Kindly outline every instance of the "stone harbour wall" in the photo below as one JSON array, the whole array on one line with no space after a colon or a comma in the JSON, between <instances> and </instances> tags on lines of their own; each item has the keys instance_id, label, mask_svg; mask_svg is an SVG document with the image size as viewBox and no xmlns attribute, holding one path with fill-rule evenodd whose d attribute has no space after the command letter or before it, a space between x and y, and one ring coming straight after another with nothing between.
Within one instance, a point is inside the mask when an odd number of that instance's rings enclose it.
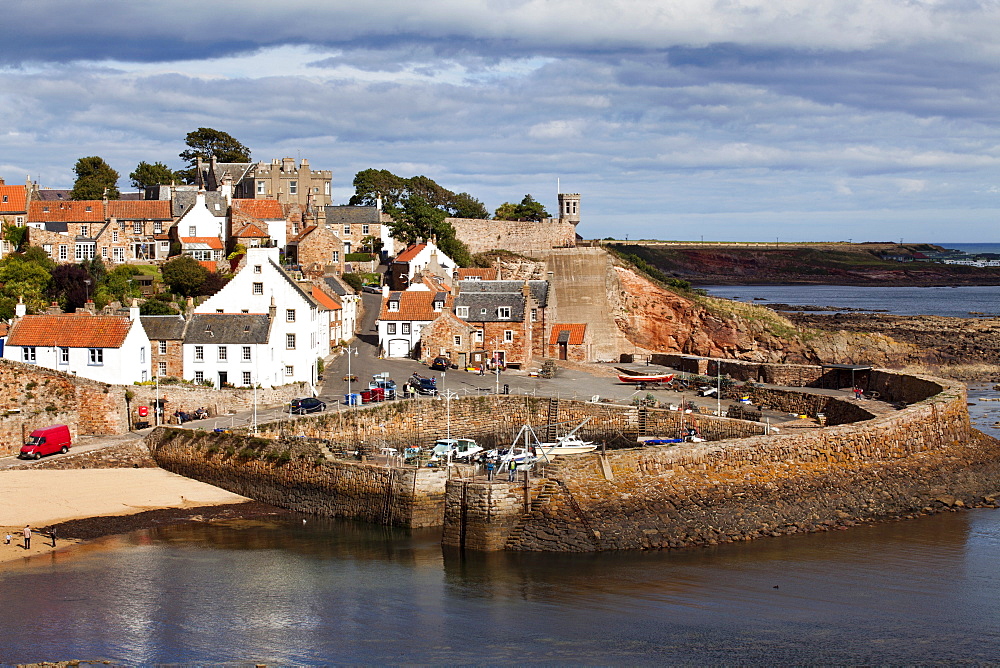
<instances>
[{"instance_id":1,"label":"stone harbour wall","mask_svg":"<svg viewBox=\"0 0 1000 668\"><path fill-rule=\"evenodd\" d=\"M447 222L451 223L455 229L456 237L464 243L472 254L502 249L527 255L539 254L553 248L574 247L576 240L576 226L571 222L561 219L547 219L540 222L528 221L482 220L478 219L448 218Z\"/></svg>"},{"instance_id":2,"label":"stone harbour wall","mask_svg":"<svg viewBox=\"0 0 1000 668\"><path fill-rule=\"evenodd\" d=\"M793 532L826 530L834 526L894 517L905 517L947 506L991 503L1000 493L1000 443L970 428L964 386L926 378L890 378L880 371L872 377L892 396L932 394L910 406L851 424L725 441L627 449L562 458L545 468L543 478L514 483L508 493L515 496L520 487L521 503L502 504L495 490L468 485L458 500L457 481L449 483L447 500L461 503L461 513L446 507L445 543L457 546L461 537L466 548L541 551L584 551L673 548L735 541Z\"/></svg>"}]
</instances>

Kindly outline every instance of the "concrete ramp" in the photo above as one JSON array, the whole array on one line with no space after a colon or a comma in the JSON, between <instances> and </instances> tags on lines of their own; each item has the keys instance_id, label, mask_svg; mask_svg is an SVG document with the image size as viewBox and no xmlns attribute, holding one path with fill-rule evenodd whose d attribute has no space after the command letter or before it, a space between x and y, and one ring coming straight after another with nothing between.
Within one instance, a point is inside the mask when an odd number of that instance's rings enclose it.
<instances>
[{"instance_id":1,"label":"concrete ramp","mask_svg":"<svg viewBox=\"0 0 1000 668\"><path fill-rule=\"evenodd\" d=\"M618 329L608 295L615 293L618 283L609 255L601 248L572 248L568 249L553 249L546 255L545 260L552 284L549 323L586 323L592 343L592 361L616 359L623 352L631 352L633 347Z\"/></svg>"}]
</instances>

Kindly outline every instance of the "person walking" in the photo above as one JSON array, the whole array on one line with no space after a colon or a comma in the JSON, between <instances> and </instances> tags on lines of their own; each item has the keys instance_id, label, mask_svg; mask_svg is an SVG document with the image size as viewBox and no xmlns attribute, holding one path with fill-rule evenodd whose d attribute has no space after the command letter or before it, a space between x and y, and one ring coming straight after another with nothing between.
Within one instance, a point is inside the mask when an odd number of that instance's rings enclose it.
<instances>
[{"instance_id":1,"label":"person walking","mask_svg":"<svg viewBox=\"0 0 1000 668\"><path fill-rule=\"evenodd\" d=\"M24 549L30 549L31 531L30 526L26 525L23 530Z\"/></svg>"},{"instance_id":2,"label":"person walking","mask_svg":"<svg viewBox=\"0 0 1000 668\"><path fill-rule=\"evenodd\" d=\"M54 527L50 530L51 546L52 548L56 547L56 535L57 531Z\"/></svg>"},{"instance_id":3,"label":"person walking","mask_svg":"<svg viewBox=\"0 0 1000 668\"><path fill-rule=\"evenodd\" d=\"M510 482L514 482L516 477L517 463L514 459L511 459L508 466L509 480Z\"/></svg>"},{"instance_id":4,"label":"person walking","mask_svg":"<svg viewBox=\"0 0 1000 668\"><path fill-rule=\"evenodd\" d=\"M12 539L12 535L8 532L5 536L5 545L9 545L11 543Z\"/></svg>"},{"instance_id":5,"label":"person walking","mask_svg":"<svg viewBox=\"0 0 1000 668\"><path fill-rule=\"evenodd\" d=\"M495 468L495 464L492 459L487 459L485 465L487 476L488 481L492 481L493 479Z\"/></svg>"}]
</instances>

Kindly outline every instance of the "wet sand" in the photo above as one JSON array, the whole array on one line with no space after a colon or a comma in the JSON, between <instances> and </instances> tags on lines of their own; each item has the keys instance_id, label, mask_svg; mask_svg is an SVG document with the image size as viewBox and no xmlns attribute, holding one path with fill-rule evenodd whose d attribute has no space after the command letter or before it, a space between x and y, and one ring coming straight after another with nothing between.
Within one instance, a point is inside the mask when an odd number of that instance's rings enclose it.
<instances>
[{"instance_id":1,"label":"wet sand","mask_svg":"<svg viewBox=\"0 0 1000 668\"><path fill-rule=\"evenodd\" d=\"M232 510L224 511L220 506L246 505L249 500L233 493L159 469L86 469L82 470L16 470L0 471L0 563L46 553L97 536L123 532L164 523L188 520L221 513L231 516ZM31 549L23 548L23 529L26 524L32 528ZM48 527L57 527L56 548L52 547ZM7 533L12 535L11 544L4 544Z\"/></svg>"}]
</instances>

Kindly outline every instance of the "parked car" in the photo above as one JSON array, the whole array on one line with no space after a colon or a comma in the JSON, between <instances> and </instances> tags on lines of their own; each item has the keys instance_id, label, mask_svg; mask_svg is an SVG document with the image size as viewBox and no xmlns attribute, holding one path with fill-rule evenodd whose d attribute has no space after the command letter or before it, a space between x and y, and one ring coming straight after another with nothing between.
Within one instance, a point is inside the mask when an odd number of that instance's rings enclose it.
<instances>
[{"instance_id":1,"label":"parked car","mask_svg":"<svg viewBox=\"0 0 1000 668\"><path fill-rule=\"evenodd\" d=\"M381 389L384 393L384 398L388 400L396 398L396 383L390 379L382 379L375 377L377 378L369 382L369 389Z\"/></svg>"},{"instance_id":2,"label":"parked car","mask_svg":"<svg viewBox=\"0 0 1000 668\"><path fill-rule=\"evenodd\" d=\"M309 413L320 412L326 409L326 404L321 400L314 398L302 398L293 400L290 407L290 412L294 414L305 414Z\"/></svg>"},{"instance_id":3,"label":"parked car","mask_svg":"<svg viewBox=\"0 0 1000 668\"><path fill-rule=\"evenodd\" d=\"M443 356L439 356L435 358L430 366L431 369L436 370L440 370L445 371L451 367L451 363L449 359Z\"/></svg>"},{"instance_id":4,"label":"parked car","mask_svg":"<svg viewBox=\"0 0 1000 668\"><path fill-rule=\"evenodd\" d=\"M419 394L435 396L438 392L435 379L415 375L409 379L408 384L411 387Z\"/></svg>"},{"instance_id":5,"label":"parked car","mask_svg":"<svg viewBox=\"0 0 1000 668\"><path fill-rule=\"evenodd\" d=\"M361 287L363 291L373 293L382 293L382 286L377 284L365 284Z\"/></svg>"},{"instance_id":6,"label":"parked car","mask_svg":"<svg viewBox=\"0 0 1000 668\"><path fill-rule=\"evenodd\" d=\"M55 452L66 453L71 445L71 438L69 429L67 425L56 425L35 430L30 433L20 451L18 457L26 459L38 459L42 456L57 453Z\"/></svg>"}]
</instances>

